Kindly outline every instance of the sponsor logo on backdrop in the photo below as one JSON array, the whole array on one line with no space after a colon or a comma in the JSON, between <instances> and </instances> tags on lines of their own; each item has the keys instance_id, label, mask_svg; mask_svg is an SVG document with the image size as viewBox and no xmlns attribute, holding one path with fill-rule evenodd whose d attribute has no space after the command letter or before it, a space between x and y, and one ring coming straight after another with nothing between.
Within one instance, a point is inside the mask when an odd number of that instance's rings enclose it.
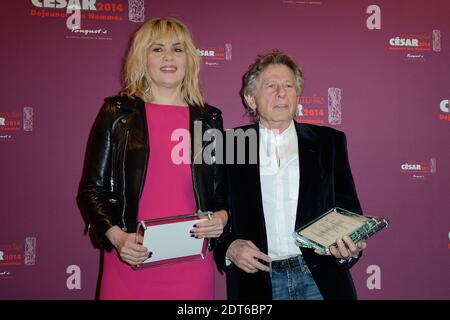
<instances>
[{"instance_id":1,"label":"sponsor logo on backdrop","mask_svg":"<svg viewBox=\"0 0 450 320\"><path fill-rule=\"evenodd\" d=\"M321 125L325 124L338 125L342 123L341 88L328 88L328 100L322 96L314 94L313 96L303 96L299 99L299 103L297 107L297 114L296 121L299 122L315 124Z\"/></svg>"},{"instance_id":2,"label":"sponsor logo on backdrop","mask_svg":"<svg viewBox=\"0 0 450 320\"><path fill-rule=\"evenodd\" d=\"M14 243L10 243L0 244L0 267L7 266L17 266L22 265L23 253L23 244L16 242L12 242Z\"/></svg>"},{"instance_id":3,"label":"sponsor logo on backdrop","mask_svg":"<svg viewBox=\"0 0 450 320\"><path fill-rule=\"evenodd\" d=\"M215 67L220 66L226 61L232 61L232 44L228 43L221 47L202 47L197 49L198 54L206 66L211 66Z\"/></svg>"},{"instance_id":4,"label":"sponsor logo on backdrop","mask_svg":"<svg viewBox=\"0 0 450 320\"><path fill-rule=\"evenodd\" d=\"M24 107L23 112L23 130L26 131L32 131L33 129L33 108L31 107Z\"/></svg>"},{"instance_id":5,"label":"sponsor logo on backdrop","mask_svg":"<svg viewBox=\"0 0 450 320\"><path fill-rule=\"evenodd\" d=\"M25 238L24 255L24 263L26 266L30 266L35 265L36 261L36 237L27 237Z\"/></svg>"},{"instance_id":6,"label":"sponsor logo on backdrop","mask_svg":"<svg viewBox=\"0 0 450 320\"><path fill-rule=\"evenodd\" d=\"M74 28L70 30L73 34L88 36L97 35L104 36L108 34L108 30L103 28L95 29L80 29Z\"/></svg>"},{"instance_id":7,"label":"sponsor logo on backdrop","mask_svg":"<svg viewBox=\"0 0 450 320\"><path fill-rule=\"evenodd\" d=\"M17 242L2 244L0 244L0 266L18 266L22 265L29 266L35 265L36 259L36 237L26 237L24 243Z\"/></svg>"},{"instance_id":8,"label":"sponsor logo on backdrop","mask_svg":"<svg viewBox=\"0 0 450 320\"><path fill-rule=\"evenodd\" d=\"M434 30L430 33L426 33L416 34L405 33L399 34L389 38L388 42L390 51L400 52L404 53L405 60L415 60L424 61L426 57L434 52L441 52L441 39L440 30Z\"/></svg>"},{"instance_id":9,"label":"sponsor logo on backdrop","mask_svg":"<svg viewBox=\"0 0 450 320\"><path fill-rule=\"evenodd\" d=\"M401 173L410 175L414 178L419 179L423 179L427 176L431 174L435 174L436 172L436 158L430 158L432 159L421 161L406 161L402 163L400 167L400 171Z\"/></svg>"},{"instance_id":10,"label":"sponsor logo on backdrop","mask_svg":"<svg viewBox=\"0 0 450 320\"><path fill-rule=\"evenodd\" d=\"M47 8L64 9L71 5L79 7L83 10L91 10L95 11L97 10L96 5L97 0L31 0L32 3L35 7L40 8Z\"/></svg>"},{"instance_id":11,"label":"sponsor logo on backdrop","mask_svg":"<svg viewBox=\"0 0 450 320\"><path fill-rule=\"evenodd\" d=\"M300 97L298 106L297 107L297 122L304 123L318 124L321 125L326 123L327 115L327 111L326 98L315 94L312 96L304 96Z\"/></svg>"},{"instance_id":12,"label":"sponsor logo on backdrop","mask_svg":"<svg viewBox=\"0 0 450 320\"><path fill-rule=\"evenodd\" d=\"M8 134L4 134L0 133L0 141L14 141L14 139L12 135Z\"/></svg>"},{"instance_id":13,"label":"sponsor logo on backdrop","mask_svg":"<svg viewBox=\"0 0 450 320\"><path fill-rule=\"evenodd\" d=\"M66 39L112 40L109 29L105 26L111 23L122 23L128 20L134 22L143 22L145 18L144 5L144 0L128 0L128 12L126 12L126 1L112 0L107 1L85 0L30 0L31 6L28 13L30 17L47 18L59 18L64 22L63 26L65 26L68 33Z\"/></svg>"},{"instance_id":14,"label":"sponsor logo on backdrop","mask_svg":"<svg viewBox=\"0 0 450 320\"><path fill-rule=\"evenodd\" d=\"M0 132L13 131L20 131L21 129L21 121L22 115L18 112L1 112L0 110Z\"/></svg>"},{"instance_id":15,"label":"sponsor logo on backdrop","mask_svg":"<svg viewBox=\"0 0 450 320\"><path fill-rule=\"evenodd\" d=\"M433 30L432 35L433 47L433 51L436 52L440 52L441 50L441 37L440 30Z\"/></svg>"},{"instance_id":16,"label":"sponsor logo on backdrop","mask_svg":"<svg viewBox=\"0 0 450 320\"><path fill-rule=\"evenodd\" d=\"M425 61L425 56L422 54L415 54L407 53L406 58L406 60L416 60Z\"/></svg>"},{"instance_id":17,"label":"sponsor logo on backdrop","mask_svg":"<svg viewBox=\"0 0 450 320\"><path fill-rule=\"evenodd\" d=\"M29 12L29 15L34 17L49 18L62 18L67 19L72 13L67 11L78 9L81 11L81 19L84 20L111 21L124 21L124 8L123 3L115 1L77 0L57 0L53 1L47 0L31 0L32 5L33 5Z\"/></svg>"},{"instance_id":18,"label":"sponsor logo on backdrop","mask_svg":"<svg viewBox=\"0 0 450 320\"><path fill-rule=\"evenodd\" d=\"M17 132L20 132L21 128L21 114L18 112L4 112L0 111L0 141L15 141L15 136Z\"/></svg>"},{"instance_id":19,"label":"sponsor logo on backdrop","mask_svg":"<svg viewBox=\"0 0 450 320\"><path fill-rule=\"evenodd\" d=\"M3 279L12 279L13 277L12 272L10 271L0 270L0 280ZM0 253L1 255L1 250ZM0 260L1 262L1 258Z\"/></svg>"},{"instance_id":20,"label":"sponsor logo on backdrop","mask_svg":"<svg viewBox=\"0 0 450 320\"><path fill-rule=\"evenodd\" d=\"M22 131L27 131L29 132L33 130L33 107L23 107L23 113L12 111L8 111L4 112L0 111L0 141L15 141L16 135Z\"/></svg>"},{"instance_id":21,"label":"sponsor logo on backdrop","mask_svg":"<svg viewBox=\"0 0 450 320\"><path fill-rule=\"evenodd\" d=\"M446 99L445 99L440 102L440 109L441 113L439 115L439 120L444 121L450 121L450 100Z\"/></svg>"},{"instance_id":22,"label":"sponsor logo on backdrop","mask_svg":"<svg viewBox=\"0 0 450 320\"><path fill-rule=\"evenodd\" d=\"M328 120L329 124L335 125L343 123L342 122L342 118L341 97L341 89L339 88L329 88L328 91Z\"/></svg>"},{"instance_id":23,"label":"sponsor logo on backdrop","mask_svg":"<svg viewBox=\"0 0 450 320\"><path fill-rule=\"evenodd\" d=\"M19 265L31 266L35 265L36 261L36 237L26 237L23 244L19 242L0 244L0 267L5 266L21 266Z\"/></svg>"},{"instance_id":24,"label":"sponsor logo on backdrop","mask_svg":"<svg viewBox=\"0 0 450 320\"><path fill-rule=\"evenodd\" d=\"M129 11L128 15L129 17L129 21L135 22L136 23L140 22L144 22L145 18L145 13L144 0L128 0L129 6Z\"/></svg>"}]
</instances>

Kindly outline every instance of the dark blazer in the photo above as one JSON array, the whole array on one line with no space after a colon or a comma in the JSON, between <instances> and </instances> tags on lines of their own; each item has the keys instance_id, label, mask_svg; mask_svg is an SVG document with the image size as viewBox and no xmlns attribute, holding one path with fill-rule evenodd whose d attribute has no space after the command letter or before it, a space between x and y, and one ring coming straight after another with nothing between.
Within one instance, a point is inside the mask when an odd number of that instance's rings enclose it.
<instances>
[{"instance_id":1,"label":"dark blazer","mask_svg":"<svg viewBox=\"0 0 450 320\"><path fill-rule=\"evenodd\" d=\"M357 213L362 212L355 188L348 160L345 134L332 128L306 124L295 123L298 138L300 173L299 195L295 228L299 228L335 206L344 208ZM271 299L272 288L269 273L260 271L254 274L246 273L233 264L229 266L225 266L225 253L232 241L236 239L251 240L264 254L268 253L266 231L261 192L259 165L259 124L237 128L249 132L254 132L257 137L253 141L257 141L258 159L256 164L251 164L248 152L251 139L247 139L245 146L247 156L244 164L227 164L227 176L229 191L229 207L231 218L229 232L223 235L219 242L219 246L215 251L215 258L219 269L227 272L227 291L229 299ZM356 292L348 269L358 260L342 261L330 256L321 256L308 249L301 248L301 252L324 299L356 299Z\"/></svg>"},{"instance_id":2,"label":"dark blazer","mask_svg":"<svg viewBox=\"0 0 450 320\"><path fill-rule=\"evenodd\" d=\"M77 199L79 207L89 226L89 230L94 243L111 251L113 246L105 236L105 232L116 224L125 231L131 233L136 231L138 212L138 206L144 185L151 146L149 142L147 121L144 101L137 97L118 96L106 98L93 126L87 147L82 178L80 184ZM221 110L208 105L203 107L189 106L191 145L191 166L194 192L197 206L202 211L217 211L226 208L226 191L224 166L208 158L209 164L196 160L214 155L205 151L209 144L214 143L214 136L208 141L202 139L202 134L208 130L213 129L223 132ZM211 247L215 247L215 241L211 240ZM199 134L195 135L196 130Z\"/></svg>"}]
</instances>

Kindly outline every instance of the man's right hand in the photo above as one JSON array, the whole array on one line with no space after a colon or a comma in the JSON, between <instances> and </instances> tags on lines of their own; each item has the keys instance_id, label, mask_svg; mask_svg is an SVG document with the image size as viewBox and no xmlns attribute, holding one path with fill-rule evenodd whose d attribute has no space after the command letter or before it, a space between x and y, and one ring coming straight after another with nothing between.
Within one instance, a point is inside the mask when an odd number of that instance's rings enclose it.
<instances>
[{"instance_id":1,"label":"man's right hand","mask_svg":"<svg viewBox=\"0 0 450 320\"><path fill-rule=\"evenodd\" d=\"M238 239L232 242L227 251L226 256L238 267L244 271L248 273L255 273L259 270L269 272L269 267L260 262L258 259L262 260L268 263L271 263L271 258L267 255L261 252L251 241Z\"/></svg>"},{"instance_id":2,"label":"man's right hand","mask_svg":"<svg viewBox=\"0 0 450 320\"><path fill-rule=\"evenodd\" d=\"M131 265L137 265L142 263L149 258L149 252L147 248L139 244L135 243L135 233L126 233L117 226L113 226L106 232L106 236L115 247L122 261L123 261Z\"/></svg>"}]
</instances>

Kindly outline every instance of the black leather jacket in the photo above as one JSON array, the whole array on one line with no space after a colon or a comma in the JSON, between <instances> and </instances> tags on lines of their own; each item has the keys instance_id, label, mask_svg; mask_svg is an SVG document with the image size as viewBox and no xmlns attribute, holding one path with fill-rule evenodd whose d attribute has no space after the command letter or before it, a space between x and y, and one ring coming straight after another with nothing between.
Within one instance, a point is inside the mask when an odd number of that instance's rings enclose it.
<instances>
[{"instance_id":1,"label":"black leather jacket","mask_svg":"<svg viewBox=\"0 0 450 320\"><path fill-rule=\"evenodd\" d=\"M87 147L84 168L77 199L80 209L89 225L88 230L93 232L94 240L109 251L114 247L105 236L106 231L113 226L117 225L127 232L131 233L136 231L139 200L142 194L146 173L150 150L144 102L139 97L115 96L106 99L92 128ZM189 106L190 114L191 151L191 163L194 191L198 209L205 211L216 211L227 208L225 192L225 177L223 165L216 164L213 152L208 159L203 159L204 148L215 141L214 135L210 141L203 141L202 136L194 134L194 127L202 128L202 133L209 129L217 129L223 132L222 119L220 109L207 105L203 107Z\"/></svg>"}]
</instances>

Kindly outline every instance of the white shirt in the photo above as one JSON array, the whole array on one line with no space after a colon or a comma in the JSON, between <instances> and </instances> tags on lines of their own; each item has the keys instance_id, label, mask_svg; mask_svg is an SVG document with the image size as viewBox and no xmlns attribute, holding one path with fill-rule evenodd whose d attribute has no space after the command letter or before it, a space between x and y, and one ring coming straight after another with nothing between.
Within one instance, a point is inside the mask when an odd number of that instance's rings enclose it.
<instances>
[{"instance_id":1,"label":"white shirt","mask_svg":"<svg viewBox=\"0 0 450 320\"><path fill-rule=\"evenodd\" d=\"M264 214L266 227L268 246L268 255L274 260L284 259L301 253L292 235L295 230L295 225L297 210L299 187L299 169L298 140L294 122L292 122L289 127L280 134L266 128L260 124L260 149L259 153L260 161L260 175Z\"/></svg>"}]
</instances>

